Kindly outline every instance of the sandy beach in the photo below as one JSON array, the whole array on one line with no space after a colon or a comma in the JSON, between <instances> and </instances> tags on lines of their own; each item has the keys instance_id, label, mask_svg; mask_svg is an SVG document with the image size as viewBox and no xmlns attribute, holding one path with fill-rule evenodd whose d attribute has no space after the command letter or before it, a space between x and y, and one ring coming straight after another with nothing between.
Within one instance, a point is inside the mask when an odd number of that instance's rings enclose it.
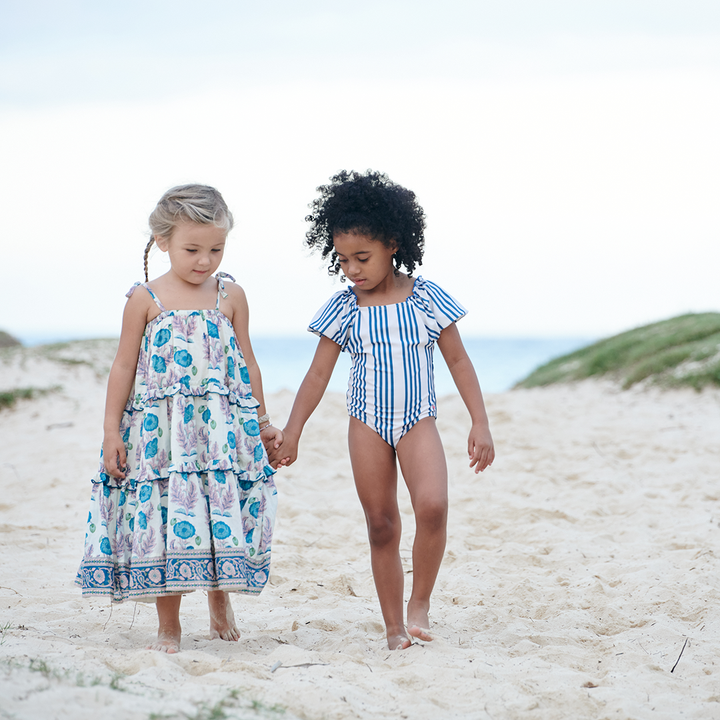
<instances>
[{"instance_id":1,"label":"sandy beach","mask_svg":"<svg viewBox=\"0 0 720 720\"><path fill-rule=\"evenodd\" d=\"M720 391L661 391L647 387L623 392L608 383L591 383L490 395L486 400L497 451L494 467L478 477L468 467L465 447L469 419L458 396L440 398L438 426L446 449L450 480L449 539L431 610L435 640L398 652L388 651L372 579L363 516L353 485L346 445L347 419L343 395L329 394L307 426L297 464L277 474L279 501L270 583L259 597L232 598L242 637L236 644L209 639L206 596L198 592L183 598L183 651L174 657L144 649L157 632L154 605L83 600L73 580L81 557L90 486L100 447L106 376L114 351L113 342L86 342L49 357L36 350L5 351L0 358L0 388L62 388L0 412L0 718L122 718L126 720L161 718L376 718L512 720L685 718L720 719ZM405 488L400 495L404 521L403 555L409 592L413 520ZM290 390L266 398L276 424L282 425L294 398Z\"/></svg>"}]
</instances>

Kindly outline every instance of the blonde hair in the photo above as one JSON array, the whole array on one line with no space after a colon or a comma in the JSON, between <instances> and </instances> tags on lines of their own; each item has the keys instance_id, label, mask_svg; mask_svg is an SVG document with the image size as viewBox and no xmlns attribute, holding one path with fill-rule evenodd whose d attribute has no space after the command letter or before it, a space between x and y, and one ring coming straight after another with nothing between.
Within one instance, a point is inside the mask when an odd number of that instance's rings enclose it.
<instances>
[{"instance_id":1,"label":"blonde hair","mask_svg":"<svg viewBox=\"0 0 720 720\"><path fill-rule=\"evenodd\" d=\"M204 225L211 224L230 232L234 223L233 217L220 193L215 189L209 186L194 184L189 184L171 188L162 197L149 217L151 236L144 253L144 262L145 280L148 281L148 258L150 250L157 236L169 239L178 225L183 222L192 222Z\"/></svg>"}]
</instances>

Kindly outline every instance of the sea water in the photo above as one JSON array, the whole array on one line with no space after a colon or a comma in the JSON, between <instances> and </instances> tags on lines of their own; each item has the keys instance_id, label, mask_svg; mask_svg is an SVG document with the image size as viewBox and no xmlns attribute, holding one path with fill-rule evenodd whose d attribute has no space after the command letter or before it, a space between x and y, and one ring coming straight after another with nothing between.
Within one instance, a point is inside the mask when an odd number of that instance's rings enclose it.
<instances>
[{"instance_id":1,"label":"sea water","mask_svg":"<svg viewBox=\"0 0 720 720\"><path fill-rule=\"evenodd\" d=\"M496 393L508 390L538 367L554 358L571 352L592 342L590 338L463 338L464 345L474 366L484 393ZM318 340L309 333L307 337L254 337L253 344L255 355L262 372L265 392L275 392L282 389L297 390L312 360ZM441 353L436 348L435 357L436 392L439 396L456 392L456 388ZM330 391L345 393L347 388L350 360L349 354L342 352L339 358L328 387Z\"/></svg>"},{"instance_id":2,"label":"sea water","mask_svg":"<svg viewBox=\"0 0 720 720\"><path fill-rule=\"evenodd\" d=\"M507 391L542 364L593 342L591 338L470 338L463 338L464 345L474 366L484 393L495 393ZM252 338L254 352L262 372L264 392L271 393L285 389L295 392L299 386L311 363L318 342L318 338L308 332L307 336L282 336L270 337L256 336ZM439 396L457 392L441 353L436 348L435 355L436 392ZM346 392L350 365L350 355L344 352L340 355L328 387L329 392ZM26 345L34 345L78 339L74 338L38 334L18 337Z\"/></svg>"}]
</instances>

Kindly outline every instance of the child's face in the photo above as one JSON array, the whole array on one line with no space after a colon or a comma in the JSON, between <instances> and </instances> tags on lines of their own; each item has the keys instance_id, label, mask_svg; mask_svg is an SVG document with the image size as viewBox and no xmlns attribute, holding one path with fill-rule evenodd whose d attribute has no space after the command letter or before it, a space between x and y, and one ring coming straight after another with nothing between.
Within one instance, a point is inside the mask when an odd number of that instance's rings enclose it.
<instances>
[{"instance_id":1,"label":"child's face","mask_svg":"<svg viewBox=\"0 0 720 720\"><path fill-rule=\"evenodd\" d=\"M396 249L395 246L388 247L380 241L361 233L349 233L333 233L333 239L334 247L337 254L341 269L346 277L359 289L365 291L373 290L384 280L395 273L392 259Z\"/></svg>"},{"instance_id":2,"label":"child's face","mask_svg":"<svg viewBox=\"0 0 720 720\"><path fill-rule=\"evenodd\" d=\"M178 225L169 239L157 237L156 242L159 248L168 253L172 270L178 277L187 282L198 286L215 273L221 262L225 247L227 231L212 225L206 225L190 222L183 222Z\"/></svg>"}]
</instances>

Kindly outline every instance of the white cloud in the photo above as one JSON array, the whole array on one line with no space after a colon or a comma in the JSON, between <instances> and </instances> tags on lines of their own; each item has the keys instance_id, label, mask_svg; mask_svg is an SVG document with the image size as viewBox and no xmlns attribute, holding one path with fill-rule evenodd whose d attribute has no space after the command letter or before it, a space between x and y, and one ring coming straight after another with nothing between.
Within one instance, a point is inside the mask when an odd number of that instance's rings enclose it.
<instances>
[{"instance_id":1,"label":"white cloud","mask_svg":"<svg viewBox=\"0 0 720 720\"><path fill-rule=\"evenodd\" d=\"M315 188L340 168L379 169L416 191L429 216L424 273L444 284L472 309L462 329L469 334L599 335L691 310L718 309L715 269L720 264L716 204L720 183L720 51L718 14L709 3L631 2L549 3L451 3L439 14L437 3L389 3L368 3L360 14L337 3L286 4L284 13L219 2L200 18L189 12L196 5L179 3L167 22L162 3L117 5L110 15L78 0L73 12L55 18L51 5L29 17L32 4L10 2L4 6L20 13L0 31L8 36L0 55L0 189L4 208L2 235L4 266L16 270L0 286L0 326L15 332L117 333L125 290L141 275L147 216L166 187L185 181L207 182L221 189L239 221L223 265L248 289L256 333L301 332L317 306L338 286L303 249L304 217ZM152 270L164 271L158 256Z\"/></svg>"},{"instance_id":2,"label":"white cloud","mask_svg":"<svg viewBox=\"0 0 720 720\"><path fill-rule=\"evenodd\" d=\"M257 332L302 332L313 311L336 286L326 276L319 259L309 259L303 248L304 218L315 187L340 168L379 168L416 191L428 214L426 275L446 284L474 310L465 323L466 334L597 335L681 312L717 307L715 272L720 256L715 198L720 187L720 143L716 131L720 118L716 78L608 77L527 83L479 83L352 86L308 84L149 104L91 105L60 110L6 113L0 124L0 136L14 139L3 148L0 190L14 212L5 219L6 257L10 267L22 268L0 289L1 325L21 334L24 328L112 331L118 327L123 292L141 274L147 215L162 192L172 184L195 180L219 186L238 218L224 265L249 290ZM25 311L22 320L8 310L21 295ZM29 276L44 290L23 295ZM164 271L157 257L154 272Z\"/></svg>"}]
</instances>

